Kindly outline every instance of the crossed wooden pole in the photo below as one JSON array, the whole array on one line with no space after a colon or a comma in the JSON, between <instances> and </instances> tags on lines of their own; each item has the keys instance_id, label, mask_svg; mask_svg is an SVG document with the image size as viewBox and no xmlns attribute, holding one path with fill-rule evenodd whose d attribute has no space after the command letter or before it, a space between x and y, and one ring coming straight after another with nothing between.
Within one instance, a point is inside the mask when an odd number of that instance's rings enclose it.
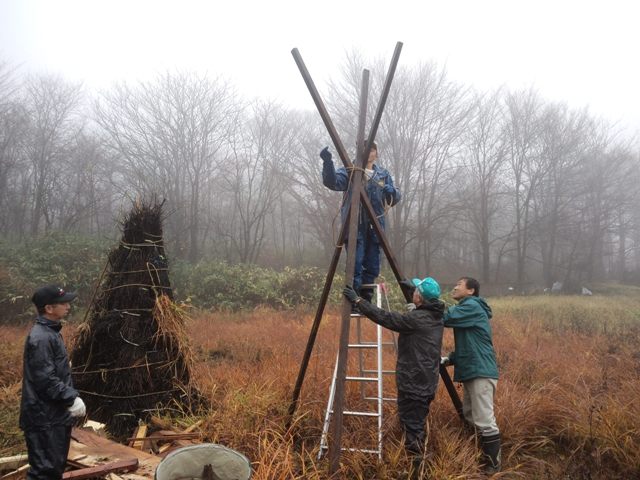
<instances>
[{"instance_id":1,"label":"crossed wooden pole","mask_svg":"<svg viewBox=\"0 0 640 480\"><path fill-rule=\"evenodd\" d=\"M356 141L357 152L356 164L359 168L354 167L297 48L291 52L328 132L345 168L353 173L350 177L350 187L351 193L349 209L339 235L337 244L332 257L296 382L288 412L289 418L288 427L290 427L299 399L300 393L317 334L346 237L352 239L357 237L359 207L363 206L372 224L394 274L398 282L406 278L402 273L385 234L379 222L363 186L363 172L378 129L403 44L398 42L395 48L377 108L368 137L365 137L365 127L369 86L369 70L363 70L359 103L359 114ZM343 412L351 307L350 302L345 298L342 305L342 316L335 391L329 450L330 474L336 473L339 468L343 422ZM460 398L445 367L441 365L440 374L448 393L459 416L464 420ZM356 242L350 240L347 245L346 283L352 286L354 277ZM403 290L407 303L412 301L409 294Z\"/></svg>"}]
</instances>

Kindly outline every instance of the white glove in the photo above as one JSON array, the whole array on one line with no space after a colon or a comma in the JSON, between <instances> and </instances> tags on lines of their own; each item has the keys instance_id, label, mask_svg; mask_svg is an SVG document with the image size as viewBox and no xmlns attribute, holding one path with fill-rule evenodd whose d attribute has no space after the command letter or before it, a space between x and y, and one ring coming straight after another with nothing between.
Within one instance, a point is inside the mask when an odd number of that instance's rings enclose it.
<instances>
[{"instance_id":1,"label":"white glove","mask_svg":"<svg viewBox=\"0 0 640 480\"><path fill-rule=\"evenodd\" d=\"M450 361L449 357L447 356L441 356L440 364L445 366L449 365Z\"/></svg>"},{"instance_id":2,"label":"white glove","mask_svg":"<svg viewBox=\"0 0 640 480\"><path fill-rule=\"evenodd\" d=\"M407 303L406 306L407 311L412 311L416 309L416 305L413 303Z\"/></svg>"},{"instance_id":3,"label":"white glove","mask_svg":"<svg viewBox=\"0 0 640 480\"><path fill-rule=\"evenodd\" d=\"M68 407L68 411L69 411L72 417L84 417L86 414L86 407L83 401L80 397L76 397L73 402L72 406Z\"/></svg>"}]
</instances>

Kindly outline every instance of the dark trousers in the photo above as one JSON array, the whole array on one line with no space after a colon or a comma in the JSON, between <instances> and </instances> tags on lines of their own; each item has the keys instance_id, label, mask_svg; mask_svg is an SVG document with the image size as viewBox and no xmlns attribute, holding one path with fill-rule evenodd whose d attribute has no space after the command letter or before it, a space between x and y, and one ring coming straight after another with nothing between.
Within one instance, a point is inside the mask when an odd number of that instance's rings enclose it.
<instances>
[{"instance_id":1,"label":"dark trousers","mask_svg":"<svg viewBox=\"0 0 640 480\"><path fill-rule=\"evenodd\" d=\"M398 397L397 401L399 418L403 428L405 437L405 447L411 454L421 455L424 449L425 433L425 423L429 410L430 404L435 396L419 397L403 391L398 391Z\"/></svg>"},{"instance_id":2,"label":"dark trousers","mask_svg":"<svg viewBox=\"0 0 640 480\"><path fill-rule=\"evenodd\" d=\"M72 426L59 425L55 425L45 429L39 430L28 430L24 432L28 453L28 459L30 467L27 474L27 480L60 480L64 471L70 444Z\"/></svg>"},{"instance_id":3,"label":"dark trousers","mask_svg":"<svg viewBox=\"0 0 640 480\"><path fill-rule=\"evenodd\" d=\"M358 226L358 230L356 250L353 289L359 292L363 284L372 284L380 273L380 245L371 224L367 222ZM367 300L371 299L370 295Z\"/></svg>"}]
</instances>

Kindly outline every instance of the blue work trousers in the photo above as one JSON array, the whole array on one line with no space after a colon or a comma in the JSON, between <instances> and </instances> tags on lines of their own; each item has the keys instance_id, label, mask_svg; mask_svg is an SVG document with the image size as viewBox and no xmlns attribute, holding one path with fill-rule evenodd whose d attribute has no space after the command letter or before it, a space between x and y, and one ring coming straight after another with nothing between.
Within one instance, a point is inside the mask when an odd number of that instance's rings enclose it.
<instances>
[{"instance_id":1,"label":"blue work trousers","mask_svg":"<svg viewBox=\"0 0 640 480\"><path fill-rule=\"evenodd\" d=\"M374 283L380 272L380 245L374 230L369 222L359 224L358 229L353 287L356 292L360 292L361 286Z\"/></svg>"}]
</instances>

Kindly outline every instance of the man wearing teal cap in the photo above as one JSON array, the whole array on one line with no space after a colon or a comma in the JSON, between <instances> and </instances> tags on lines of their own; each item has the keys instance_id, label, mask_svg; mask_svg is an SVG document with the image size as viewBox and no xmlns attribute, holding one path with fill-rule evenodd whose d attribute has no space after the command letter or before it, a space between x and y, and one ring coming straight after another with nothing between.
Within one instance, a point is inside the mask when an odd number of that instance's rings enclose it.
<instances>
[{"instance_id":1,"label":"man wearing teal cap","mask_svg":"<svg viewBox=\"0 0 640 480\"><path fill-rule=\"evenodd\" d=\"M443 320L444 304L440 299L440 285L431 277L421 280L403 281L403 289L412 289L413 302L417 306L414 310L404 313L384 311L358 296L351 286L344 287L343 295L359 308L360 312L377 324L399 333L396 372L398 414L405 434L405 445L408 451L415 456L414 463L419 463L423 453L425 438L425 422L431 402L435 396L439 378L440 353L443 333Z\"/></svg>"}]
</instances>

